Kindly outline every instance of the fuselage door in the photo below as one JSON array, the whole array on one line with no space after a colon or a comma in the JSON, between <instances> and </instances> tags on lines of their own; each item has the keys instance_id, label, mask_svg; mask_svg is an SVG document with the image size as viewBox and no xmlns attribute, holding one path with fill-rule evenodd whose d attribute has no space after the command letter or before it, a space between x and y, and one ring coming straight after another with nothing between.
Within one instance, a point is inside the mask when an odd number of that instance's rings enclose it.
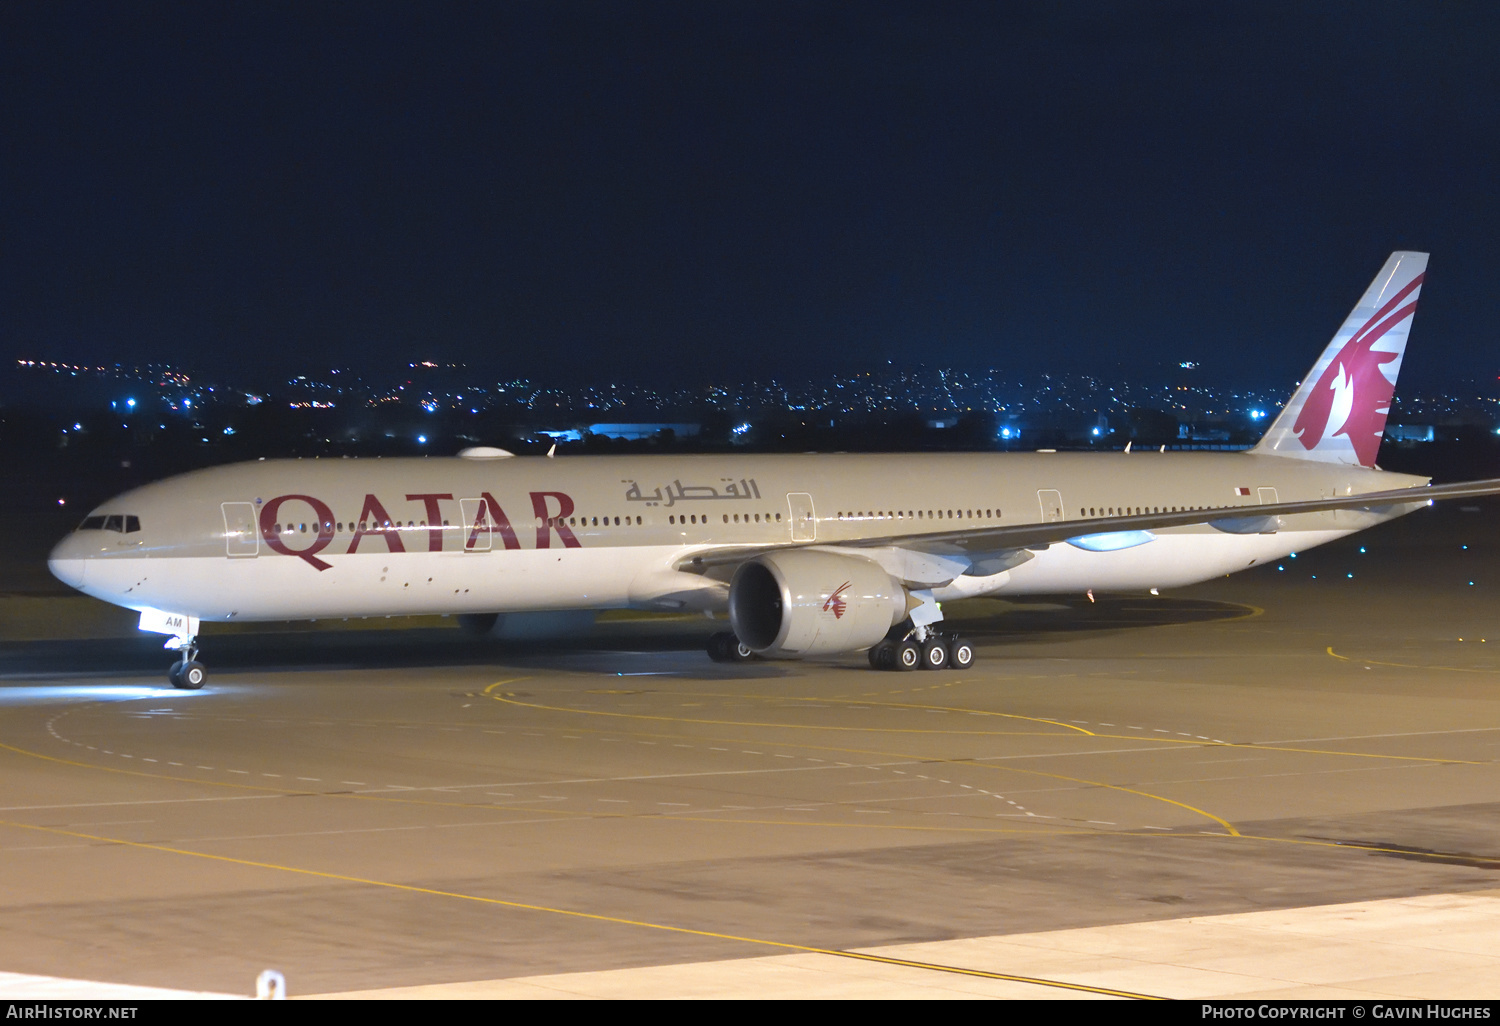
<instances>
[{"instance_id":1,"label":"fuselage door","mask_svg":"<svg viewBox=\"0 0 1500 1026\"><path fill-rule=\"evenodd\" d=\"M225 529L226 556L231 557L254 557L258 555L259 535L256 511L253 503L248 502L223 502L221 508Z\"/></svg>"},{"instance_id":2,"label":"fuselage door","mask_svg":"<svg viewBox=\"0 0 1500 1026\"><path fill-rule=\"evenodd\" d=\"M788 493L787 497L791 519L791 541L815 541L816 529L815 511L812 498L809 493Z\"/></svg>"},{"instance_id":3,"label":"fuselage door","mask_svg":"<svg viewBox=\"0 0 1500 1026\"><path fill-rule=\"evenodd\" d=\"M489 521L486 501L482 498L464 498L459 501L464 534L463 551L468 552L486 552L490 550L492 534Z\"/></svg>"},{"instance_id":4,"label":"fuselage door","mask_svg":"<svg viewBox=\"0 0 1500 1026\"><path fill-rule=\"evenodd\" d=\"M1037 492L1040 506L1042 522L1056 522L1064 519L1062 501L1060 492L1056 490L1044 489Z\"/></svg>"}]
</instances>

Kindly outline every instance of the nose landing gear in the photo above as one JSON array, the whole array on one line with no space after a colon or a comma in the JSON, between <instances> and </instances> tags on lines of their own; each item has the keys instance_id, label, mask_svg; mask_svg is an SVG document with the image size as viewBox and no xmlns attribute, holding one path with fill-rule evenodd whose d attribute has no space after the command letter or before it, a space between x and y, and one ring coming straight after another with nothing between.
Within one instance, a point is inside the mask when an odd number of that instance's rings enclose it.
<instances>
[{"instance_id":1,"label":"nose landing gear","mask_svg":"<svg viewBox=\"0 0 1500 1026\"><path fill-rule=\"evenodd\" d=\"M200 690L206 681L206 669L202 663L197 660L196 636L177 636L167 641L164 648L180 650L182 657L168 670L168 679L174 688L185 690Z\"/></svg>"}]
</instances>

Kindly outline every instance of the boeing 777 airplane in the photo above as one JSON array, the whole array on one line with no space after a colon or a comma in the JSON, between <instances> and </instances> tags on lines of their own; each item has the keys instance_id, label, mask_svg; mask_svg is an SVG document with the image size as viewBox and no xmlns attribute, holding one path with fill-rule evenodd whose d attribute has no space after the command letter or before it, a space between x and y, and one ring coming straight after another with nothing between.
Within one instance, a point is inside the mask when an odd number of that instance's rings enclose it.
<instances>
[{"instance_id":1,"label":"boeing 777 airplane","mask_svg":"<svg viewBox=\"0 0 1500 1026\"><path fill-rule=\"evenodd\" d=\"M483 447L448 458L266 460L195 471L128 492L97 507L50 555L50 571L80 592L141 612L141 628L171 635L165 646L181 652L168 677L178 688L199 689L207 677L196 646L201 622L624 608L727 613L732 631L713 636L708 653L718 660L801 658L869 650L870 665L887 670L966 668L975 658L970 644L939 629L942 601L976 596L1166 588L1191 584L1283 557L1403 515L1433 500L1500 493L1500 479L1431 487L1424 478L1381 471L1374 463L1424 276L1427 254L1397 251L1387 262L1263 439L1250 451L873 455L738 455L525 458Z\"/></svg>"}]
</instances>

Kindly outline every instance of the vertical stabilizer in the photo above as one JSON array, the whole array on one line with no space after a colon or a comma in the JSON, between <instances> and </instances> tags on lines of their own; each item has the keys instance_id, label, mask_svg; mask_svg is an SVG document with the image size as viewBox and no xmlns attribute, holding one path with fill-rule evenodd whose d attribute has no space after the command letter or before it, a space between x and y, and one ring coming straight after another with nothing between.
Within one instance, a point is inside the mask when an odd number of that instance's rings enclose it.
<instances>
[{"instance_id":1,"label":"vertical stabilizer","mask_svg":"<svg viewBox=\"0 0 1500 1026\"><path fill-rule=\"evenodd\" d=\"M1428 261L1427 253L1397 252L1392 254L1287 405L1252 451L1316 461L1374 466Z\"/></svg>"}]
</instances>

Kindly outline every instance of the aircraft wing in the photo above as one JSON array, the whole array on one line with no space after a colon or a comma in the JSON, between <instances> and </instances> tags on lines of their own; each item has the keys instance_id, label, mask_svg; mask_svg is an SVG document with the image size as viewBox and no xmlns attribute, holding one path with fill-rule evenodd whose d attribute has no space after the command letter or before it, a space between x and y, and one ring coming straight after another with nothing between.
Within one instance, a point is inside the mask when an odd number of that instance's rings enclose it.
<instances>
[{"instance_id":1,"label":"aircraft wing","mask_svg":"<svg viewBox=\"0 0 1500 1026\"><path fill-rule=\"evenodd\" d=\"M795 542L701 550L683 558L676 568L697 573L713 567L737 564L764 552L821 545L849 549L892 547L936 555L993 556L1009 550L1038 549L1081 537L1208 524L1230 533L1256 533L1276 529L1276 517L1339 510L1383 510L1394 506L1428 504L1440 500L1470 498L1500 493L1500 478L1439 485L1426 485L1302 501L1217 507L1177 512L1073 519L868 537L855 540Z\"/></svg>"}]
</instances>

